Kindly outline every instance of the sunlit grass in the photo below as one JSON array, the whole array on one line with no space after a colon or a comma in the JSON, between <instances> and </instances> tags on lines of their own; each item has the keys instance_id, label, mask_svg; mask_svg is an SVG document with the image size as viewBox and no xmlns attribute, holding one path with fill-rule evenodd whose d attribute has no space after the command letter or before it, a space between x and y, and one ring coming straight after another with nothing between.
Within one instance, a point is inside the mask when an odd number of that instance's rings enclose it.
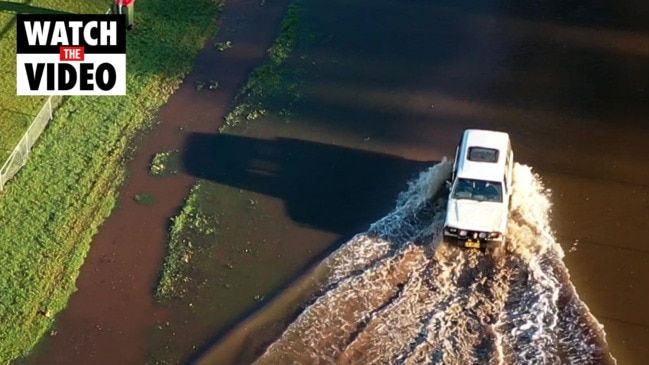
<instances>
[{"instance_id":1,"label":"sunlit grass","mask_svg":"<svg viewBox=\"0 0 649 365\"><path fill-rule=\"evenodd\" d=\"M127 59L127 97L69 97L56 113L54 121L39 142L29 162L8 185L4 196L0 197L0 324L0 363L4 364L19 357L26 356L39 339L52 325L56 314L65 307L71 293L75 291L75 281L89 248L92 237L114 206L118 188L124 177L124 163L134 136L152 123L154 113L168 98L192 67L194 57L216 30L215 20L221 12L222 0L197 0L190 2L177 2L171 7L167 1L151 0L137 4L136 27L128 36ZM0 64L3 68L0 90L0 106L16 109L27 115L35 113L42 102L39 98L15 98L15 48L14 31L10 31L0 41ZM103 13L110 3L102 1L32 1L31 6L58 7L77 12ZM0 120L2 143L12 145L22 132L25 120L8 121L3 116ZM6 13L0 13L0 27L11 22Z\"/></svg>"},{"instance_id":2,"label":"sunlit grass","mask_svg":"<svg viewBox=\"0 0 649 365\"><path fill-rule=\"evenodd\" d=\"M47 98L43 96L16 96L16 44L15 15L14 11L18 10L34 12L46 12L53 10L74 13L104 13L109 7L109 2L102 0L74 1L61 0L34 0L27 6L21 2L14 4L0 4L0 46L0 94L0 165L2 165L24 133L27 128L42 106Z\"/></svg>"}]
</instances>

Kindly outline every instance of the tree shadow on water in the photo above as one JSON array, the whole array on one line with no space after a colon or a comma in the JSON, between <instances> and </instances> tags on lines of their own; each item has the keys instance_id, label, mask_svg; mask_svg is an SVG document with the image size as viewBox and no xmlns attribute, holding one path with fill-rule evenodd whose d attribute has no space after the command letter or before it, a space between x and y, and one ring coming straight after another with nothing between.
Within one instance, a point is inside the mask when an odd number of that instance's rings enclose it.
<instances>
[{"instance_id":1,"label":"tree shadow on water","mask_svg":"<svg viewBox=\"0 0 649 365\"><path fill-rule=\"evenodd\" d=\"M225 134L212 134L192 133L188 138L182 152L182 168L190 176L283 199L287 216L299 224L339 234L340 238L329 249L307 264L306 268L312 267L355 234L366 230L369 225L392 210L399 192L406 189L408 181L437 161L415 161L392 155L357 149L289 138L279 138L268 140ZM243 353L237 355L237 363L248 364L274 339L287 327L287 322L273 322L265 325L249 337ZM244 320L261 309L255 308L207 341L186 363L194 363L215 345L227 337ZM291 281L273 291L266 300L269 304L295 282ZM292 318L303 309L299 306L285 309L290 312L286 318Z\"/></svg>"},{"instance_id":2,"label":"tree shadow on water","mask_svg":"<svg viewBox=\"0 0 649 365\"><path fill-rule=\"evenodd\" d=\"M332 145L287 138L278 138L274 140L264 140L224 134L203 134L197 133L189 136L183 152L183 167L189 175L219 183L279 198L284 201L287 215L297 223L349 237L368 228L370 224L392 209L398 193L406 188L406 182L433 162L414 161L391 155Z\"/></svg>"}]
</instances>

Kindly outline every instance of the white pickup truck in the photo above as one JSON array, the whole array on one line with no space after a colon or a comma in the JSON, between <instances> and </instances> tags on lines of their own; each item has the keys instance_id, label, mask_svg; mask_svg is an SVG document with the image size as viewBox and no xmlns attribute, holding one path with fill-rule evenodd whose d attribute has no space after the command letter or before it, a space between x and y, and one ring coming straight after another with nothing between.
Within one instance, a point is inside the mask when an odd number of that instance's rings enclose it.
<instances>
[{"instance_id":1,"label":"white pickup truck","mask_svg":"<svg viewBox=\"0 0 649 365\"><path fill-rule=\"evenodd\" d=\"M504 244L506 234L512 184L513 156L509 134L502 132L471 129L465 131L457 148L451 181L447 184L450 190L443 233L447 242L454 241L465 247L481 249Z\"/></svg>"}]
</instances>

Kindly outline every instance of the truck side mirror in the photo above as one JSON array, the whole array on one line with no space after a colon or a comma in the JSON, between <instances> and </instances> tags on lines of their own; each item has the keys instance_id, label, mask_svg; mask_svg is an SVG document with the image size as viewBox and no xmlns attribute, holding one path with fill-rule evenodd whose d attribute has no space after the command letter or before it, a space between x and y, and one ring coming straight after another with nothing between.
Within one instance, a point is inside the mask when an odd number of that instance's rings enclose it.
<instances>
[{"instance_id":1,"label":"truck side mirror","mask_svg":"<svg viewBox=\"0 0 649 365\"><path fill-rule=\"evenodd\" d=\"M452 182L450 180L446 180L446 182L445 183L447 188L450 189L452 185Z\"/></svg>"}]
</instances>

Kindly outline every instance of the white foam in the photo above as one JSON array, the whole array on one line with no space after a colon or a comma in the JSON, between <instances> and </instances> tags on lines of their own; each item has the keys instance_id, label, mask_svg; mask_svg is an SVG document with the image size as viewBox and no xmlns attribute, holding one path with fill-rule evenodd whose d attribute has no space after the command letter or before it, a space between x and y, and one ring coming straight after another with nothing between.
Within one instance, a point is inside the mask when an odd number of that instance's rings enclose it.
<instances>
[{"instance_id":1,"label":"white foam","mask_svg":"<svg viewBox=\"0 0 649 365\"><path fill-rule=\"evenodd\" d=\"M440 191L450 174L451 164L445 160L421 173L398 198L395 210L370 227L368 232L355 237L326 260L331 272L328 289L291 324L281 338L269 347L258 363L274 363L280 354L283 363L306 361L315 364L377 363L382 364L559 364L563 361L573 364L598 364L610 357L599 344L605 342L602 327L579 299L568 279L561 248L554 238L549 222L551 210L550 194L529 166L515 164L511 219L508 226L507 249L484 255L477 251L438 244L445 213L445 200ZM560 295L569 294L568 305L560 306Z\"/></svg>"}]
</instances>

